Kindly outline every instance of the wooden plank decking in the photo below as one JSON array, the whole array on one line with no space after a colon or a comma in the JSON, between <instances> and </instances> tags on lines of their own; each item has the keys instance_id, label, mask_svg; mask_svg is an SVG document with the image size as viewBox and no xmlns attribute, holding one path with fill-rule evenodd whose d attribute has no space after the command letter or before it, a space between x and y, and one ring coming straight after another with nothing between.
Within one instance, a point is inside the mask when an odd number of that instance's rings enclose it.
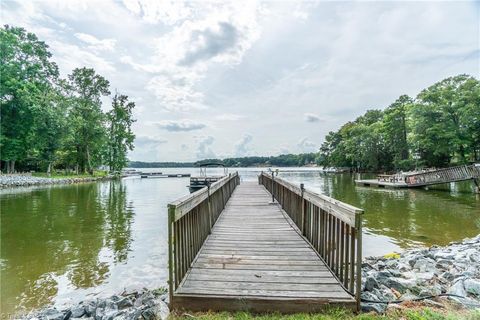
<instances>
[{"instance_id":1,"label":"wooden plank decking","mask_svg":"<svg viewBox=\"0 0 480 320\"><path fill-rule=\"evenodd\" d=\"M321 310L326 304L335 304L355 309L356 305L355 299L342 287L337 279L302 236L279 204L270 204L271 196L265 188L255 182L243 182L235 190L208 237L186 275L172 296L172 303L175 308L193 310L247 310L255 312L309 312Z\"/></svg>"}]
</instances>

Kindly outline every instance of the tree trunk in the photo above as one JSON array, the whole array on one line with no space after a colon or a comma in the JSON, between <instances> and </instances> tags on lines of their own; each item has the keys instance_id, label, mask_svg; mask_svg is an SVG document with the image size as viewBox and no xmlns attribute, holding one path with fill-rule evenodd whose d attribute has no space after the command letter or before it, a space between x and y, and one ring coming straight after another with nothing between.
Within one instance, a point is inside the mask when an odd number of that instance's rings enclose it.
<instances>
[{"instance_id":1,"label":"tree trunk","mask_svg":"<svg viewBox=\"0 0 480 320\"><path fill-rule=\"evenodd\" d=\"M10 160L11 164L10 162L10 173L15 173L15 160Z\"/></svg>"},{"instance_id":2,"label":"tree trunk","mask_svg":"<svg viewBox=\"0 0 480 320\"><path fill-rule=\"evenodd\" d=\"M5 163L5 173L9 174L10 172L10 160L6 160Z\"/></svg>"},{"instance_id":3,"label":"tree trunk","mask_svg":"<svg viewBox=\"0 0 480 320\"><path fill-rule=\"evenodd\" d=\"M89 148L87 145L86 151L87 159L88 171L92 176L93 174L93 168L92 170L90 155Z\"/></svg>"},{"instance_id":4,"label":"tree trunk","mask_svg":"<svg viewBox=\"0 0 480 320\"><path fill-rule=\"evenodd\" d=\"M47 175L50 177L51 176L52 162L49 162L47 169Z\"/></svg>"}]
</instances>

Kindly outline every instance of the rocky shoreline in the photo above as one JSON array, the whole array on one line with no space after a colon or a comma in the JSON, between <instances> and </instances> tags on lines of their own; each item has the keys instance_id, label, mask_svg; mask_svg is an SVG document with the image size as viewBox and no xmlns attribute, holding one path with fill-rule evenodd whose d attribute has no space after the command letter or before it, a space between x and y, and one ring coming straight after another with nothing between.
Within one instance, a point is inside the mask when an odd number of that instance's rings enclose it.
<instances>
[{"instance_id":1,"label":"rocky shoreline","mask_svg":"<svg viewBox=\"0 0 480 320\"><path fill-rule=\"evenodd\" d=\"M116 295L103 299L86 300L67 308L57 308L51 307L32 312L29 314L21 316L20 319L39 320L74 320L78 319L87 320L134 320L138 319L147 320L163 320L167 319L169 314L168 299L168 294L163 290L146 290L142 291L137 291L126 294Z\"/></svg>"},{"instance_id":2,"label":"rocky shoreline","mask_svg":"<svg viewBox=\"0 0 480 320\"><path fill-rule=\"evenodd\" d=\"M37 177L29 175L0 175L0 189L7 188L21 187L34 186L44 185L63 184L71 184L76 183L89 182L113 179L115 176L93 177L83 177L61 178L57 178Z\"/></svg>"},{"instance_id":3,"label":"rocky shoreline","mask_svg":"<svg viewBox=\"0 0 480 320\"><path fill-rule=\"evenodd\" d=\"M480 308L480 234L476 237L458 242L454 242L445 247L433 246L429 248L408 250L400 254L393 254L386 257L367 257L362 265L362 310L382 313L391 308L402 308L402 304L407 304L412 301L421 301L426 305L442 308L445 304L454 303L461 307L472 308Z\"/></svg>"},{"instance_id":4,"label":"rocky shoreline","mask_svg":"<svg viewBox=\"0 0 480 320\"><path fill-rule=\"evenodd\" d=\"M450 244L444 247L434 246L430 248L408 250L400 254L392 254L385 257L367 257L362 265L362 311L382 313L390 309L396 309L409 308L412 301L421 301L423 305L435 308L442 308L453 303L462 308L480 308L480 234L477 237ZM49 308L33 312L19 318L34 320L73 320L77 319L94 320L149 320L158 319L165 320L169 314L169 297L165 290L146 290L142 291L112 296L105 299L87 300L65 309Z\"/></svg>"}]
</instances>

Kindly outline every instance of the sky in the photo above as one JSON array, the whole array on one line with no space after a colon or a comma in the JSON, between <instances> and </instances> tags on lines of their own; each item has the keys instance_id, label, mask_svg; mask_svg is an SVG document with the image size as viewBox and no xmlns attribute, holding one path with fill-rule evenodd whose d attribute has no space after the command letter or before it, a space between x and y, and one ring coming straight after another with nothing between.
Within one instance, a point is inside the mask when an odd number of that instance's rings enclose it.
<instances>
[{"instance_id":1,"label":"sky","mask_svg":"<svg viewBox=\"0 0 480 320\"><path fill-rule=\"evenodd\" d=\"M407 2L381 1L262 2L256 1L197 1L191 2L140 0L26 1L1 0L1 24L24 27L47 43L64 78L76 67L91 67L111 82L111 91L125 94L136 103L134 131L136 135L135 150L128 155L131 160L150 161L194 161L203 158L271 155L317 151L327 133L373 108L384 109L403 93L414 97L423 89L447 77L464 73L480 77L480 2L411 1ZM110 99L104 99L104 111L110 108Z\"/></svg>"}]
</instances>

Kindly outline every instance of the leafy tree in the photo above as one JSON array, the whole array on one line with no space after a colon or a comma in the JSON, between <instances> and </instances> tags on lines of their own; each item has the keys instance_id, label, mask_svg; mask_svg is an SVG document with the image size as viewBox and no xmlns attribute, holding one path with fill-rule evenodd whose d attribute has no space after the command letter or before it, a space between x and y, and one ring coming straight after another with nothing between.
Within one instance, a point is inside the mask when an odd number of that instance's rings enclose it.
<instances>
[{"instance_id":1,"label":"leafy tree","mask_svg":"<svg viewBox=\"0 0 480 320\"><path fill-rule=\"evenodd\" d=\"M473 131L479 127L480 107L478 95L479 81L465 74L454 77L448 78L439 82L424 90L418 95L416 107L412 109L412 116L414 120L414 131L413 142L421 156L427 166L447 166L453 158L458 163L466 163L468 159L468 152L473 153L471 158L475 158L475 149L478 149L478 134Z\"/></svg>"},{"instance_id":2,"label":"leafy tree","mask_svg":"<svg viewBox=\"0 0 480 320\"><path fill-rule=\"evenodd\" d=\"M44 97L50 94L59 74L57 65L50 60L51 55L46 44L38 39L34 34L28 33L24 28L6 26L0 29L0 92L1 132L0 136L1 160L6 162L8 172L13 172L15 168L15 161L27 158L28 154L37 138L35 131L35 118L43 113L43 108L51 102Z\"/></svg>"},{"instance_id":3,"label":"leafy tree","mask_svg":"<svg viewBox=\"0 0 480 320\"><path fill-rule=\"evenodd\" d=\"M120 95L116 94L113 99L112 104L112 110L107 113L107 120L109 129L108 144L108 162L111 172L118 172L128 164L127 154L128 150L133 150L134 146L133 143L135 136L131 129L131 124L135 121L132 116L132 111L136 104L128 101L128 97L125 95Z\"/></svg>"},{"instance_id":4,"label":"leafy tree","mask_svg":"<svg viewBox=\"0 0 480 320\"><path fill-rule=\"evenodd\" d=\"M106 135L104 123L105 117L101 109L101 97L110 94L109 87L109 81L97 74L93 68L75 68L70 76L68 76L70 89L73 99L73 106L69 120L74 129L75 142L78 170L83 173L87 170L93 174L93 167L102 163L101 157Z\"/></svg>"},{"instance_id":5,"label":"leafy tree","mask_svg":"<svg viewBox=\"0 0 480 320\"><path fill-rule=\"evenodd\" d=\"M395 169L406 169L411 165L409 161L410 152L407 138L409 130L407 123L408 113L411 108L414 100L407 95L401 95L396 101L386 108L382 122L382 131L385 135L385 142L393 158L393 165Z\"/></svg>"}]
</instances>

